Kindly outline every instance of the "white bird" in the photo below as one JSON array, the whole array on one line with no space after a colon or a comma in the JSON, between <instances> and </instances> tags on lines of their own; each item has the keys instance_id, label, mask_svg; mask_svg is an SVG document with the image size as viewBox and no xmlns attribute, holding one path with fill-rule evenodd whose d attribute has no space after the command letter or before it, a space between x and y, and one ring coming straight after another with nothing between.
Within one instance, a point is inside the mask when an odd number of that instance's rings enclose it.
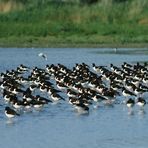
<instances>
[{"instance_id":1,"label":"white bird","mask_svg":"<svg viewBox=\"0 0 148 148\"><path fill-rule=\"evenodd\" d=\"M117 48L114 48L114 52L117 53Z\"/></svg>"},{"instance_id":2,"label":"white bird","mask_svg":"<svg viewBox=\"0 0 148 148\"><path fill-rule=\"evenodd\" d=\"M39 53L38 56L41 57L43 57L46 61L47 59L47 55L43 53Z\"/></svg>"}]
</instances>

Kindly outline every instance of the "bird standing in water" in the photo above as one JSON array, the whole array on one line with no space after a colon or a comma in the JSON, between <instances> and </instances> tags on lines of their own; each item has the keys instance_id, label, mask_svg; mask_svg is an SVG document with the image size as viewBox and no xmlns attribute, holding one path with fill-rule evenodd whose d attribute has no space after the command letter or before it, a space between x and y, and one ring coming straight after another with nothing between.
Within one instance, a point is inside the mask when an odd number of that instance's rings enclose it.
<instances>
[{"instance_id":1,"label":"bird standing in water","mask_svg":"<svg viewBox=\"0 0 148 148\"><path fill-rule=\"evenodd\" d=\"M12 118L16 116L20 116L20 114L19 114L14 110L11 108L7 106L6 108L5 106L5 114L8 118Z\"/></svg>"}]
</instances>

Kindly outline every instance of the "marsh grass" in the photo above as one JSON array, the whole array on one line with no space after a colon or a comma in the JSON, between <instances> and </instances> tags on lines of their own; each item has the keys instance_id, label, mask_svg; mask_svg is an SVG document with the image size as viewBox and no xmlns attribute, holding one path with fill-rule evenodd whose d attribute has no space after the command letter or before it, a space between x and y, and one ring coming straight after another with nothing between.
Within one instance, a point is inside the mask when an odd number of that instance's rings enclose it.
<instances>
[{"instance_id":1,"label":"marsh grass","mask_svg":"<svg viewBox=\"0 0 148 148\"><path fill-rule=\"evenodd\" d=\"M132 0L121 2L116 2L112 0L101 0L97 3L92 5L86 5L81 3L67 2L52 2L48 0L40 1L35 1L31 0L26 3L22 3L22 8L15 9L11 9L8 11L0 13L0 42L4 41L4 39L7 39L8 43L15 41L19 43L23 42L31 44L32 43L37 43L41 41L45 41L45 44L52 43L95 43L132 43L148 43L148 37L148 0ZM17 0L15 3L18 4Z\"/></svg>"}]
</instances>

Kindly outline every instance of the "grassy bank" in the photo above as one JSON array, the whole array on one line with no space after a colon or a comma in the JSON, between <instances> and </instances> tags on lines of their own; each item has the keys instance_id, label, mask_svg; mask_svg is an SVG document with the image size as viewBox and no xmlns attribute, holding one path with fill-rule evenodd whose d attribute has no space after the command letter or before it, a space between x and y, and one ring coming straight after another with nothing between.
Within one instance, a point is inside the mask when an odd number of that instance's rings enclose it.
<instances>
[{"instance_id":1,"label":"grassy bank","mask_svg":"<svg viewBox=\"0 0 148 148\"><path fill-rule=\"evenodd\" d=\"M5 10L5 4L7 4L5 0L1 0L0 3L3 3L3 8L0 13L0 46L17 46L21 47L37 46L48 47L55 46L53 47L68 46L112 46L117 45L122 46L126 46L130 45L134 46L147 46L148 40L148 10L147 8L148 4L148 0L121 0L124 2L119 2L119 0L100 0L96 3L91 5L75 2L67 3L69 2L52 2L48 0L40 1L35 1L31 0L26 2L24 1L18 0L10 4L12 5L16 4L10 9ZM6 1L10 3L11 0Z\"/></svg>"}]
</instances>

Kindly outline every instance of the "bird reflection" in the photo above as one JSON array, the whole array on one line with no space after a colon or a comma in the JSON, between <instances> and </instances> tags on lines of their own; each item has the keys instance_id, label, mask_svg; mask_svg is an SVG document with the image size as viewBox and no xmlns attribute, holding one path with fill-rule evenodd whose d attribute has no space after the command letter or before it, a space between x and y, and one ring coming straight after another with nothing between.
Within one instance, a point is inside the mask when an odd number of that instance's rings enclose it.
<instances>
[{"instance_id":1,"label":"bird reflection","mask_svg":"<svg viewBox=\"0 0 148 148\"><path fill-rule=\"evenodd\" d=\"M134 112L132 108L129 108L128 111L128 115L130 116L134 115Z\"/></svg>"},{"instance_id":2,"label":"bird reflection","mask_svg":"<svg viewBox=\"0 0 148 148\"><path fill-rule=\"evenodd\" d=\"M138 112L138 114L142 116L146 114L146 110L145 112L144 108L141 108Z\"/></svg>"}]
</instances>

